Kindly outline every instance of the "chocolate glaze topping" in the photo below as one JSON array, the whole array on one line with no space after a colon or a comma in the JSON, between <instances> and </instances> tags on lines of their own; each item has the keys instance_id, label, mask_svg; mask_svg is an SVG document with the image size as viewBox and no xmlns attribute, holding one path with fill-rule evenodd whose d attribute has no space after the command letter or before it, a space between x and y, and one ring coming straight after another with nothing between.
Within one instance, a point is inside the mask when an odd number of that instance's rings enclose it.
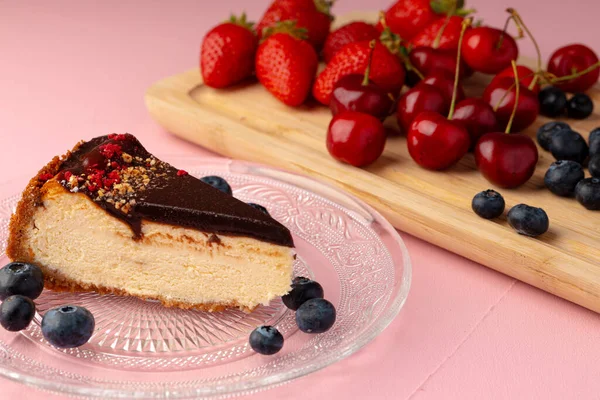
<instances>
[{"instance_id":1,"label":"chocolate glaze topping","mask_svg":"<svg viewBox=\"0 0 600 400\"><path fill-rule=\"evenodd\" d=\"M216 189L156 158L146 150L134 136L129 134L100 136L83 143L63 162L56 178L70 192L82 192L110 214L128 223L131 227L135 238L141 238L141 220L148 220L197 229L207 233L246 236L284 246L293 247L293 240L288 229L264 213Z\"/></svg>"}]
</instances>

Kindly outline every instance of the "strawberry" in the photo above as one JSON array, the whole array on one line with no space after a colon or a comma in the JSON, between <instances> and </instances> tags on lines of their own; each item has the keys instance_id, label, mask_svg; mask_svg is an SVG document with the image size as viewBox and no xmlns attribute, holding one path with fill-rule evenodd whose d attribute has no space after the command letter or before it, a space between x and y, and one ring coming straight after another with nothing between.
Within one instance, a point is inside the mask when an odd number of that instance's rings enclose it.
<instances>
[{"instance_id":1,"label":"strawberry","mask_svg":"<svg viewBox=\"0 0 600 400\"><path fill-rule=\"evenodd\" d=\"M351 74L364 74L368 64L370 49L370 41L369 40L359 42L349 43L334 55L330 62L317 78L313 87L313 95L321 104L329 105L334 86L341 77ZM404 84L405 72L403 65L398 56L389 51L387 47L380 43L377 43L373 52L373 57L371 67L370 77L373 82L383 88L393 93L398 93Z\"/></svg>"},{"instance_id":2,"label":"strawberry","mask_svg":"<svg viewBox=\"0 0 600 400\"><path fill-rule=\"evenodd\" d=\"M246 21L246 16L244 13L239 19L233 16L230 20L215 27L207 33L203 40L200 55L200 66L203 79L206 85L216 88L222 88L230 86L252 75L254 68L254 59L258 45L258 40L252 29L252 24Z\"/></svg>"},{"instance_id":3,"label":"strawberry","mask_svg":"<svg viewBox=\"0 0 600 400\"><path fill-rule=\"evenodd\" d=\"M423 29L420 33L413 37L409 42L409 46L415 48L420 46L451 50L457 50L460 34L462 27L463 18L458 16L453 16L449 17L443 17L436 20Z\"/></svg>"},{"instance_id":4,"label":"strawberry","mask_svg":"<svg viewBox=\"0 0 600 400\"><path fill-rule=\"evenodd\" d=\"M267 10L258 24L257 29L260 38L265 28L272 27L278 22L290 20L296 21L297 27L306 29L308 36L308 40L317 50L321 49L329 33L331 25L331 15L329 14L330 4L324 0L275 0Z\"/></svg>"},{"instance_id":5,"label":"strawberry","mask_svg":"<svg viewBox=\"0 0 600 400\"><path fill-rule=\"evenodd\" d=\"M318 66L318 57L316 52L309 42L305 40L307 31L297 28L295 21L285 21L279 23L274 27L268 28L264 31L263 40L258 49L256 56L256 74L258 79L268 91L285 104L292 106L299 106L305 101L309 94Z\"/></svg>"},{"instance_id":6,"label":"strawberry","mask_svg":"<svg viewBox=\"0 0 600 400\"><path fill-rule=\"evenodd\" d=\"M380 35L379 31L372 25L364 22L353 22L343 26L329 34L325 42L323 50L323 54L326 64L332 59L336 52L343 48L346 44L360 41L378 39Z\"/></svg>"},{"instance_id":7,"label":"strawberry","mask_svg":"<svg viewBox=\"0 0 600 400\"><path fill-rule=\"evenodd\" d=\"M464 16L471 12L471 10L463 10L464 0L399 0L386 11L385 16L386 22L392 31L397 34L404 40L409 40L415 36L431 23L442 17L450 15L459 15Z\"/></svg>"}]
</instances>

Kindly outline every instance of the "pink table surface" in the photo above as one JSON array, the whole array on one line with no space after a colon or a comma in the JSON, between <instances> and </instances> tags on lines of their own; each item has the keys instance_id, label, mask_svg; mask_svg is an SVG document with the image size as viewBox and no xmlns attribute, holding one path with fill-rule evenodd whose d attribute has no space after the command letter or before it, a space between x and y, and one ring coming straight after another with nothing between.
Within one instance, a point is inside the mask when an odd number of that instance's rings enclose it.
<instances>
[{"instance_id":1,"label":"pink table surface","mask_svg":"<svg viewBox=\"0 0 600 400\"><path fill-rule=\"evenodd\" d=\"M413 257L414 273L411 293L404 309L388 329L362 351L322 371L247 399L320 398L418 399L515 398L597 398L599 390L600 318L595 314L407 235L402 234ZM135 132L149 148L163 154L207 156L211 153L171 136L151 120L143 104L144 91L153 81L196 65L199 45L203 33L232 10L245 10L256 19L269 0L245 1L114 1L94 2L64 1L0 1L0 181L10 181L12 189L24 185L24 176L32 175L40 165L81 139L112 132ZM600 11L600 4L585 0L547 1L522 0L515 3L537 36L546 57L559 45L581 40L600 49L600 32L595 17ZM62 398L0 379L0 399L57 399ZM479 9L481 15L489 24L502 25L506 2L474 0L469 4ZM390 0L340 0L335 10L339 13L366 8L385 8ZM530 44L522 44L523 53L533 54Z\"/></svg>"}]
</instances>

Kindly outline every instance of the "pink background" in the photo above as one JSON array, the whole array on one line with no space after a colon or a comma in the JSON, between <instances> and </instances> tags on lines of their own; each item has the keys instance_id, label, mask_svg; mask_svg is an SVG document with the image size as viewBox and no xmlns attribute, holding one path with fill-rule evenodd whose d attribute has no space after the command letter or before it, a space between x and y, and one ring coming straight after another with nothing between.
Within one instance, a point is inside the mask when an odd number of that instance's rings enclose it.
<instances>
[{"instance_id":1,"label":"pink background","mask_svg":"<svg viewBox=\"0 0 600 400\"><path fill-rule=\"evenodd\" d=\"M288 398L451 399L480 398L597 398L599 390L600 319L593 313L404 234L413 259L414 275L411 294L401 314L382 335L359 353L320 372L275 389L247 398L264 400ZM9 181L0 195L13 194L45 162L82 139L112 132L133 132L156 153L205 156L210 153L169 135L152 121L144 108L143 93L153 81L197 65L198 46L205 31L233 11L245 9L256 19L269 0L169 1L0 1L0 181ZM580 40L600 50L600 28L596 25L600 4L588 0L546 1L522 0L514 3L540 41L545 57L557 46ZM60 399L0 379L0 399ZM469 5L478 9L480 16L489 24L502 25L506 2L474 0ZM340 0L334 11L341 13L357 9L386 8L391 0ZM533 55L532 47L522 42L523 53Z\"/></svg>"}]
</instances>

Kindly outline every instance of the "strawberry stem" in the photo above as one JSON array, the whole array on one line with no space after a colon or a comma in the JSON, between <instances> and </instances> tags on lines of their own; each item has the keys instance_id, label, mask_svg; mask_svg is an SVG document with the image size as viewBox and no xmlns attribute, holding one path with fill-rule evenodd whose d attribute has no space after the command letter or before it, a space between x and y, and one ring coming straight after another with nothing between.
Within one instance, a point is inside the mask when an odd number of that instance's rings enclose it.
<instances>
[{"instance_id":1,"label":"strawberry stem","mask_svg":"<svg viewBox=\"0 0 600 400\"><path fill-rule=\"evenodd\" d=\"M238 25L247 29L253 31L254 23L248 21L246 13L244 11L239 17L233 14L230 17L226 22L230 22L230 23Z\"/></svg>"},{"instance_id":2,"label":"strawberry stem","mask_svg":"<svg viewBox=\"0 0 600 400\"><path fill-rule=\"evenodd\" d=\"M522 38L523 33L521 32L526 31L527 35L532 42L536 51L537 57L537 71L535 72L540 72L542 69L542 58L540 49L538 44L535 38L530 31L520 15L516 10L512 8L508 8L506 11L511 15L514 20L516 24Z\"/></svg>"},{"instance_id":3,"label":"strawberry stem","mask_svg":"<svg viewBox=\"0 0 600 400\"><path fill-rule=\"evenodd\" d=\"M364 77L362 82L362 86L368 86L369 84L372 60L373 60L374 51L376 46L376 40L372 40L369 44L370 51L369 54L368 63L365 72Z\"/></svg>"},{"instance_id":4,"label":"strawberry stem","mask_svg":"<svg viewBox=\"0 0 600 400\"><path fill-rule=\"evenodd\" d=\"M460 51L465 33L467 29L473 22L473 18L470 17L465 19L462 23L462 27L459 39L458 45L456 66L454 82L451 104L448 116L448 120L452 119L455 109L459 82L460 76L460 71L461 51Z\"/></svg>"},{"instance_id":5,"label":"strawberry stem","mask_svg":"<svg viewBox=\"0 0 600 400\"><path fill-rule=\"evenodd\" d=\"M275 34L280 33L287 34L297 39L304 40L308 38L308 33L307 29L303 28L298 28L296 21L292 20L287 20L279 22L273 26L264 28L262 34L262 41Z\"/></svg>"},{"instance_id":6,"label":"strawberry stem","mask_svg":"<svg viewBox=\"0 0 600 400\"><path fill-rule=\"evenodd\" d=\"M520 85L518 75L518 71L517 66L515 60L512 60L511 63L513 70L513 71L515 78L516 95L515 99L515 103L508 123L506 128L505 133L510 133L514 119L515 118L519 102L520 92Z\"/></svg>"}]
</instances>

